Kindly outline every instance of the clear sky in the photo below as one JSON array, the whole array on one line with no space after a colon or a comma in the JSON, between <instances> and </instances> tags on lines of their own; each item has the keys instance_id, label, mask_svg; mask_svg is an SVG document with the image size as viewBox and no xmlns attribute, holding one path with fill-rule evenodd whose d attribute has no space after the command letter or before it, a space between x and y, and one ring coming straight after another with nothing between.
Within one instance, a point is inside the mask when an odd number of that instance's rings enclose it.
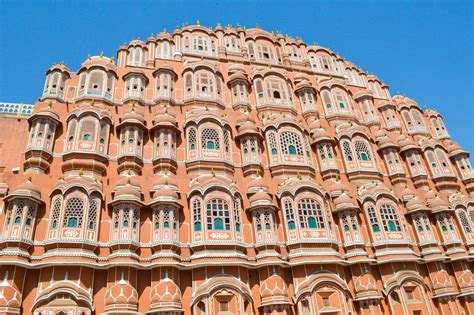
<instances>
[{"instance_id":1,"label":"clear sky","mask_svg":"<svg viewBox=\"0 0 474 315\"><path fill-rule=\"evenodd\" d=\"M258 23L264 30L277 31L328 47L367 71L375 74L389 85L392 94L401 93L416 100L419 105L437 109L443 115L451 136L467 150L474 153L473 58L473 1L290 1L226 1L222 0L202 1L86 1L14 1L0 0L0 101L32 103L40 96L44 83L44 72L55 62L64 61L72 71L76 71L89 54L96 55L103 51L106 56L116 55L116 51L120 44L139 37L145 39L152 33L157 33L166 28L171 31L178 25L185 23L193 24L198 20L205 26L237 24L253 27Z\"/></svg>"}]
</instances>

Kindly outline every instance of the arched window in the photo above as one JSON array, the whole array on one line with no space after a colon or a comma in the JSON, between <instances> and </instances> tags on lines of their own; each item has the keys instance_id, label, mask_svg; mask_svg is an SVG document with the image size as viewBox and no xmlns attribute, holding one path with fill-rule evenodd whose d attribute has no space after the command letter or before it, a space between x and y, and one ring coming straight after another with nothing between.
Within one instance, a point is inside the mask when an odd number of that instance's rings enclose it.
<instances>
[{"instance_id":1,"label":"arched window","mask_svg":"<svg viewBox=\"0 0 474 315\"><path fill-rule=\"evenodd\" d=\"M206 38L202 36L198 36L193 39L193 47L194 51L201 52L208 52L208 38Z\"/></svg>"},{"instance_id":2,"label":"arched window","mask_svg":"<svg viewBox=\"0 0 474 315\"><path fill-rule=\"evenodd\" d=\"M98 95L102 95L104 85L105 73L101 71L97 70L96 71L92 71L89 75L89 79L88 92L89 94Z\"/></svg>"},{"instance_id":3,"label":"arched window","mask_svg":"<svg viewBox=\"0 0 474 315\"><path fill-rule=\"evenodd\" d=\"M401 231L401 228L398 216L395 209L392 205L388 204L382 204L380 207L380 214L384 228L385 232L392 232Z\"/></svg>"},{"instance_id":4,"label":"arched window","mask_svg":"<svg viewBox=\"0 0 474 315\"><path fill-rule=\"evenodd\" d=\"M276 138L275 133L273 132L269 132L268 137L270 149L272 155L277 155L278 153Z\"/></svg>"},{"instance_id":5,"label":"arched window","mask_svg":"<svg viewBox=\"0 0 474 315\"><path fill-rule=\"evenodd\" d=\"M234 197L234 221L236 232L240 232L241 228L241 201L239 197Z\"/></svg>"},{"instance_id":6,"label":"arched window","mask_svg":"<svg viewBox=\"0 0 474 315\"><path fill-rule=\"evenodd\" d=\"M324 229L325 225L323 211L320 204L312 199L303 199L298 202L298 215L300 226L301 228Z\"/></svg>"},{"instance_id":7,"label":"arched window","mask_svg":"<svg viewBox=\"0 0 474 315\"><path fill-rule=\"evenodd\" d=\"M473 229L473 227L471 221L469 217L464 209L458 209L456 212L457 215L459 219L460 224L462 227L465 233L472 233Z\"/></svg>"},{"instance_id":8,"label":"arched window","mask_svg":"<svg viewBox=\"0 0 474 315\"><path fill-rule=\"evenodd\" d=\"M61 200L58 196L52 203L52 209L51 214L52 212L51 219L50 228L53 229L57 229L58 227L60 214L61 208Z\"/></svg>"},{"instance_id":9,"label":"arched window","mask_svg":"<svg viewBox=\"0 0 474 315\"><path fill-rule=\"evenodd\" d=\"M207 230L230 230L230 210L228 205L226 201L222 199L212 199L207 202L206 208L207 226Z\"/></svg>"},{"instance_id":10,"label":"arched window","mask_svg":"<svg viewBox=\"0 0 474 315\"><path fill-rule=\"evenodd\" d=\"M63 220L63 227L76 227L81 228L83 220L83 215L85 211L84 206L84 202L82 198L77 197L73 197L68 199L66 203Z\"/></svg>"},{"instance_id":11,"label":"arched window","mask_svg":"<svg viewBox=\"0 0 474 315\"><path fill-rule=\"evenodd\" d=\"M368 207L367 205L367 211L369 219L369 222L371 226L373 232L378 233L376 232L380 232L380 227L378 219L375 208L373 205L369 205Z\"/></svg>"},{"instance_id":12,"label":"arched window","mask_svg":"<svg viewBox=\"0 0 474 315\"><path fill-rule=\"evenodd\" d=\"M356 141L355 144L355 148L357 155L358 159L361 161L371 161L371 156L368 147L366 143L362 141Z\"/></svg>"},{"instance_id":13,"label":"arched window","mask_svg":"<svg viewBox=\"0 0 474 315\"><path fill-rule=\"evenodd\" d=\"M283 154L296 155L303 155L303 149L301 141L299 135L294 132L286 131L285 131L281 133L280 138L280 144Z\"/></svg>"},{"instance_id":14,"label":"arched window","mask_svg":"<svg viewBox=\"0 0 474 315\"><path fill-rule=\"evenodd\" d=\"M188 134L188 138L189 150L195 150L196 148L196 129L193 127L192 126L189 130Z\"/></svg>"},{"instance_id":15,"label":"arched window","mask_svg":"<svg viewBox=\"0 0 474 315\"><path fill-rule=\"evenodd\" d=\"M193 219L194 225L193 223L194 231L197 232L201 231L202 227L201 208L201 200L197 198L195 199L194 199L192 203L193 209Z\"/></svg>"},{"instance_id":16,"label":"arched window","mask_svg":"<svg viewBox=\"0 0 474 315\"><path fill-rule=\"evenodd\" d=\"M220 150L219 134L216 130L209 128L204 128L201 133L201 141L202 147L203 149L216 150Z\"/></svg>"},{"instance_id":17,"label":"arched window","mask_svg":"<svg viewBox=\"0 0 474 315\"><path fill-rule=\"evenodd\" d=\"M353 154L351 146L349 142L347 141L345 141L341 144L343 144L343 150L345 157L347 161L353 161Z\"/></svg>"},{"instance_id":18,"label":"arched window","mask_svg":"<svg viewBox=\"0 0 474 315\"><path fill-rule=\"evenodd\" d=\"M295 217L294 216L293 205L291 201L290 200L286 200L284 204L285 208L285 212L288 228L288 230L292 230L296 229Z\"/></svg>"}]
</instances>

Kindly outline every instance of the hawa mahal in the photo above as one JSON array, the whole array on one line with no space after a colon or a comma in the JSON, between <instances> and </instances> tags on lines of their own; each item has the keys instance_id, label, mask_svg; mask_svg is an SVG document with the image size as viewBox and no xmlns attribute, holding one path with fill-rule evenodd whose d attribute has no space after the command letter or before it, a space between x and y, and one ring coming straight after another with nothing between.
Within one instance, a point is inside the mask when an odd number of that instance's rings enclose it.
<instances>
[{"instance_id":1,"label":"hawa mahal","mask_svg":"<svg viewBox=\"0 0 474 315\"><path fill-rule=\"evenodd\" d=\"M205 28L197 23L119 46L117 57L88 56L77 71L71 71L63 62L47 69L44 89L29 117L5 117L0 120L0 314L66 315L115 314L415 314L474 314L474 175L467 152L451 139L441 115L434 109L421 109L415 101L402 95L391 96L387 84L325 47L305 44L302 40L256 28L230 27Z\"/></svg>"}]
</instances>

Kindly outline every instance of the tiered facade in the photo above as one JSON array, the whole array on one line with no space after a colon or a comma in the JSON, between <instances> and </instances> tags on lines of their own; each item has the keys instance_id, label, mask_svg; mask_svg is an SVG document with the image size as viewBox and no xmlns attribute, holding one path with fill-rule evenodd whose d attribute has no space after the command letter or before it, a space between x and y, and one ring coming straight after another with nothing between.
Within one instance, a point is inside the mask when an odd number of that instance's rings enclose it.
<instances>
[{"instance_id":1,"label":"tiered facade","mask_svg":"<svg viewBox=\"0 0 474 315\"><path fill-rule=\"evenodd\" d=\"M474 265L474 174L466 151L451 140L440 114L430 109L422 111L415 101L400 95L391 98L387 85L326 48L262 30L218 26L213 30L196 24L151 36L146 41L134 40L118 49L117 59L90 55L77 72L70 71L64 64L54 64L47 72L43 94L28 121L4 118L1 122L0 195L2 210L0 218L0 314L10 314L287 314L474 314Z\"/></svg>"}]
</instances>

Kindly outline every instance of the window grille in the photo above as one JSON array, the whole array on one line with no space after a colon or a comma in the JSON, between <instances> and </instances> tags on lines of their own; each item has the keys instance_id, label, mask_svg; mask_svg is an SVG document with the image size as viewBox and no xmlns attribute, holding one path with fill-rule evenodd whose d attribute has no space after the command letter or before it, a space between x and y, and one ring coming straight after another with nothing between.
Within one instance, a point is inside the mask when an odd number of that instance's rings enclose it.
<instances>
[{"instance_id":1,"label":"window grille","mask_svg":"<svg viewBox=\"0 0 474 315\"><path fill-rule=\"evenodd\" d=\"M230 230L230 211L227 202L221 199L213 199L207 202L207 211L206 215L207 223L207 230Z\"/></svg>"},{"instance_id":2,"label":"window grille","mask_svg":"<svg viewBox=\"0 0 474 315\"><path fill-rule=\"evenodd\" d=\"M206 128L202 130L201 135L201 145L203 149L208 149L219 150L220 148L219 135L217 131L213 129L209 128Z\"/></svg>"},{"instance_id":3,"label":"window grille","mask_svg":"<svg viewBox=\"0 0 474 315\"><path fill-rule=\"evenodd\" d=\"M63 223L63 227L76 227L81 228L83 219L84 207L84 201L78 197L74 197L67 200L64 215Z\"/></svg>"},{"instance_id":4,"label":"window grille","mask_svg":"<svg viewBox=\"0 0 474 315\"><path fill-rule=\"evenodd\" d=\"M286 131L281 133L280 138L280 143L282 150L283 154L302 155L303 155L303 150L301 142L299 135L293 132Z\"/></svg>"},{"instance_id":5,"label":"window grille","mask_svg":"<svg viewBox=\"0 0 474 315\"><path fill-rule=\"evenodd\" d=\"M321 229L325 228L324 218L322 209L319 203L312 199L302 199L298 204L298 214L301 228L312 228Z\"/></svg>"}]
</instances>

